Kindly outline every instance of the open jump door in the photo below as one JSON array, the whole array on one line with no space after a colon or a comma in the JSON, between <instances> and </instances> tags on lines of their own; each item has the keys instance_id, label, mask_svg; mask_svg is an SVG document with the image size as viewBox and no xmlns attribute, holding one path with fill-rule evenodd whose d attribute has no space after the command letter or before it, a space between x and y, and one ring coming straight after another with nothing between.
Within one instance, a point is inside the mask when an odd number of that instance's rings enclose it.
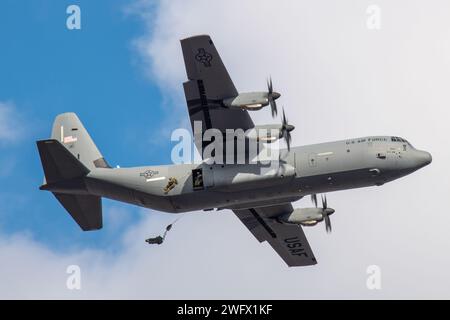
<instances>
[{"instance_id":1,"label":"open jump door","mask_svg":"<svg viewBox=\"0 0 450 320\"><path fill-rule=\"evenodd\" d=\"M206 188L209 188L214 186L214 167L209 165L203 164L192 170L192 186L193 190L202 190Z\"/></svg>"}]
</instances>

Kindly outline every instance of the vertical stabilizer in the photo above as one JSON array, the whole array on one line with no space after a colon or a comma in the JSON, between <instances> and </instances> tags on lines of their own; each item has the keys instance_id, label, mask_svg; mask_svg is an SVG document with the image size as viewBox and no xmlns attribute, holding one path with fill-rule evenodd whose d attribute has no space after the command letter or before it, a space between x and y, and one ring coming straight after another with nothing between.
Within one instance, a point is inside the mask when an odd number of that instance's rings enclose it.
<instances>
[{"instance_id":1,"label":"vertical stabilizer","mask_svg":"<svg viewBox=\"0 0 450 320\"><path fill-rule=\"evenodd\" d=\"M85 166L90 170L97 168L108 168L109 166L94 143L89 134L75 113L64 113L57 116L54 121L51 138L57 140L67 149Z\"/></svg>"}]
</instances>

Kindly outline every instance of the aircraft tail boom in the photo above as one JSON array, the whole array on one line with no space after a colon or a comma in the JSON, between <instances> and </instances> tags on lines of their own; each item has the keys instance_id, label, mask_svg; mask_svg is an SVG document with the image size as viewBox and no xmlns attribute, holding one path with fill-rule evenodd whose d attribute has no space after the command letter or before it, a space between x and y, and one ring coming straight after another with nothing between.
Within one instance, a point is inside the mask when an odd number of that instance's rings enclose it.
<instances>
[{"instance_id":1,"label":"aircraft tail boom","mask_svg":"<svg viewBox=\"0 0 450 320\"><path fill-rule=\"evenodd\" d=\"M96 168L109 168L109 167L78 118L74 113L66 113L57 116L53 126L52 139L36 141L45 177L44 183L39 189L51 191L55 197L84 231L102 229L102 210L101 197L95 195L89 194L85 184L85 178L90 172Z\"/></svg>"}]
</instances>

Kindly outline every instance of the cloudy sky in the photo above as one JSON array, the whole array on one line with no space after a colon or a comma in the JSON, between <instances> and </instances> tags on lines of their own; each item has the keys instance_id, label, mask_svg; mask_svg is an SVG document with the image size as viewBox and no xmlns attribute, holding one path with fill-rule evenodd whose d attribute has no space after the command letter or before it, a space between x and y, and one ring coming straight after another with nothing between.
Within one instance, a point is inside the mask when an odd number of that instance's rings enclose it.
<instances>
[{"instance_id":1,"label":"cloudy sky","mask_svg":"<svg viewBox=\"0 0 450 320\"><path fill-rule=\"evenodd\" d=\"M294 299L327 298L450 298L449 282L450 216L446 209L450 187L448 129L450 98L450 4L447 0L311 1L168 1L126 0L98 1L5 0L0 6L0 154L0 298L277 298ZM58 113L72 111L79 115L105 157L113 165L128 166L170 163L170 133L176 128L189 126L182 88L185 75L179 39L196 34L210 34L239 91L264 90L266 77L271 75L289 119L297 127L293 134L293 145L300 145L370 135L394 135L406 138L416 147L431 152L434 161L431 165L409 176L380 187L330 193L327 199L336 212L332 217L333 234L327 235L322 224L305 230L319 263L313 267L289 269L267 244L259 244L230 211L184 214L162 246L150 247L143 240L160 233L174 216L104 200L104 229L84 234L51 195L38 190L43 178L35 141L49 136L53 118ZM81 9L81 30L67 30L66 25L66 7L76 3ZM67 267L78 265L81 271L81 290L68 290L67 285ZM369 290L366 285L368 266L377 265L381 273L381 290ZM374 4L380 12L380 29L372 29L367 26ZM269 111L251 114L257 124L272 123ZM303 199L294 206L310 206L309 199Z\"/></svg>"}]
</instances>

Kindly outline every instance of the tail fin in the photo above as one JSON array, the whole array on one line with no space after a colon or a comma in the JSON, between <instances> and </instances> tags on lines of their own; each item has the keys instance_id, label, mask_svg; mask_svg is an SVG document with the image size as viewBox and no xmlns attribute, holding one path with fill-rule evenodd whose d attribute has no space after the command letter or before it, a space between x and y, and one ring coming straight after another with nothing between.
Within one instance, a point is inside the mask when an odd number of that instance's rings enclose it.
<instances>
[{"instance_id":1,"label":"tail fin","mask_svg":"<svg viewBox=\"0 0 450 320\"><path fill-rule=\"evenodd\" d=\"M51 138L60 141L62 145L66 147L81 163L90 170L97 168L109 168L109 166L101 154L92 140L89 134L75 113L64 113L57 116L54 121Z\"/></svg>"},{"instance_id":2,"label":"tail fin","mask_svg":"<svg viewBox=\"0 0 450 320\"><path fill-rule=\"evenodd\" d=\"M40 189L51 191L57 199L84 231L90 230L94 230L102 228L102 212L101 197L89 194L85 187L84 178L91 170L97 167L109 167L103 158L84 127L76 115L72 113L65 113L56 117L53 127L52 136L53 139L37 141L37 145L45 176L45 183Z\"/></svg>"},{"instance_id":3,"label":"tail fin","mask_svg":"<svg viewBox=\"0 0 450 320\"><path fill-rule=\"evenodd\" d=\"M85 165L75 158L75 156L58 141L53 139L37 141L37 145L45 176L46 183L49 185L60 183L65 181L84 177L90 171Z\"/></svg>"}]
</instances>

